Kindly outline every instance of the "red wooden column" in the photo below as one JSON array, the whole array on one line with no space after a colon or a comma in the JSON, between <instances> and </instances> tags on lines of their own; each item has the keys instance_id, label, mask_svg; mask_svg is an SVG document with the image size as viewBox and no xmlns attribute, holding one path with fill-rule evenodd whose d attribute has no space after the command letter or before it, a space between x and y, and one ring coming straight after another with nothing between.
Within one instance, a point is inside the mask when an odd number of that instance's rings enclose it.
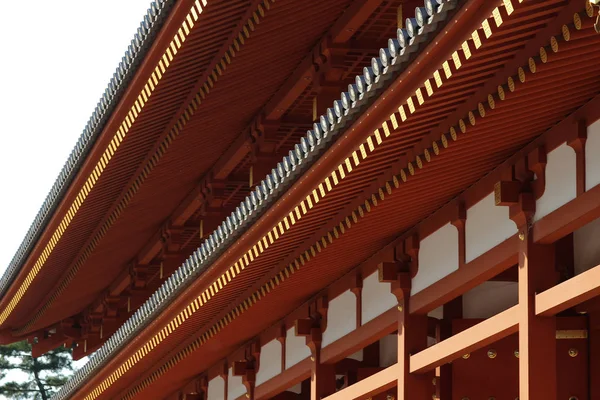
<instances>
[{"instance_id":1,"label":"red wooden column","mask_svg":"<svg viewBox=\"0 0 600 400\"><path fill-rule=\"evenodd\" d=\"M326 297L320 297L311 307L312 312L310 318L295 320L295 333L299 336L305 336L307 345L311 351L311 378L310 395L311 400L320 400L336 392L336 382L335 369L333 364L323 364L321 360L322 334L326 327L326 320L328 304Z\"/></svg>"},{"instance_id":2,"label":"red wooden column","mask_svg":"<svg viewBox=\"0 0 600 400\"><path fill-rule=\"evenodd\" d=\"M519 400L548 400L557 399L556 331L556 317L540 317L535 315L535 294L547 289L556 282L556 277L554 257L554 246L537 244L533 242L533 232L529 229L528 222L532 213L526 211L528 206L522 207L527 203L535 205L532 195L523 193L519 204L520 212L524 218L520 219L519 242L519 271L518 275L519 317Z\"/></svg>"},{"instance_id":3,"label":"red wooden column","mask_svg":"<svg viewBox=\"0 0 600 400\"><path fill-rule=\"evenodd\" d=\"M398 299L398 331L397 335L398 341L398 377L397 400L406 400L431 399L435 392L435 387L433 384L434 373L416 374L410 374L410 355L419 352L427 347L428 319L427 315L414 315L409 313L409 308L411 281L411 274L408 272L400 272L396 281L392 283L392 290Z\"/></svg>"},{"instance_id":4,"label":"red wooden column","mask_svg":"<svg viewBox=\"0 0 600 400\"><path fill-rule=\"evenodd\" d=\"M462 296L460 296L443 305L443 318L436 334L438 342L446 339L452 336L452 320L457 319L462 319L463 314L462 305ZM452 388L453 374L452 363L446 363L439 367L439 375L436 380L436 391L437 397L441 400L452 400Z\"/></svg>"}]
</instances>

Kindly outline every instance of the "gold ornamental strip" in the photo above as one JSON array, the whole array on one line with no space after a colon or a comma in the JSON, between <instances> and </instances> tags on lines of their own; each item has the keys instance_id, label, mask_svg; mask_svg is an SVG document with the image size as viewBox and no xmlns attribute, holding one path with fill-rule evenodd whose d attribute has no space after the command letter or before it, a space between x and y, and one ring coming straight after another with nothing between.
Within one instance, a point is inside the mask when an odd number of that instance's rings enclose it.
<instances>
[{"instance_id":1,"label":"gold ornamental strip","mask_svg":"<svg viewBox=\"0 0 600 400\"><path fill-rule=\"evenodd\" d=\"M87 179L56 229L17 291L0 314L0 326L9 317L49 258L67 229L106 168L110 161L139 115L158 84L173 58L181 47L183 42L193 27L203 9L206 5L207 0L197 0L189 13L190 18L184 19L181 27L172 40L170 46L154 69L152 74L127 114L91 173Z\"/></svg>"}]
</instances>

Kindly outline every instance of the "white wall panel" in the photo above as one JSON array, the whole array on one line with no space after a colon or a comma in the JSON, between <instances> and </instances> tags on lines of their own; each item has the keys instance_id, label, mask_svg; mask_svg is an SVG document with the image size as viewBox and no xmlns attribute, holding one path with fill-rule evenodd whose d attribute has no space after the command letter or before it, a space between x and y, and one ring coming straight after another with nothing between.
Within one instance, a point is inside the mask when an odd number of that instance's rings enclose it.
<instances>
[{"instance_id":1,"label":"white wall panel","mask_svg":"<svg viewBox=\"0 0 600 400\"><path fill-rule=\"evenodd\" d=\"M306 344L306 340L305 337L300 337L295 335L295 330L293 326L292 328L288 329L286 334L286 338L285 369L289 368L301 361L311 356L310 350Z\"/></svg>"},{"instance_id":2,"label":"white wall panel","mask_svg":"<svg viewBox=\"0 0 600 400\"><path fill-rule=\"evenodd\" d=\"M225 380L220 377L215 377L208 382L208 400L225 400Z\"/></svg>"},{"instance_id":3,"label":"white wall panel","mask_svg":"<svg viewBox=\"0 0 600 400\"><path fill-rule=\"evenodd\" d=\"M259 369L256 375L256 384L257 386L263 383L281 373L282 349L282 345L278 340L274 339L261 347Z\"/></svg>"},{"instance_id":4,"label":"white wall panel","mask_svg":"<svg viewBox=\"0 0 600 400\"><path fill-rule=\"evenodd\" d=\"M349 290L347 290L340 295L329 301L327 316L327 325L326 329L323 333L323 339L322 346L325 347L356 329L357 309L357 302L356 295Z\"/></svg>"},{"instance_id":5,"label":"white wall panel","mask_svg":"<svg viewBox=\"0 0 600 400\"><path fill-rule=\"evenodd\" d=\"M548 153L547 157L546 176L546 185L544 193L536 202L536 212L534 216L534 221L537 221L575 198L577 194L576 187L576 156L575 151L565 143Z\"/></svg>"},{"instance_id":6,"label":"white wall panel","mask_svg":"<svg viewBox=\"0 0 600 400\"><path fill-rule=\"evenodd\" d=\"M467 210L467 217L465 227L465 262L469 262L475 259L517 233L517 229L515 224L509 217L509 207L497 206L495 204L494 192L493 192Z\"/></svg>"},{"instance_id":7,"label":"white wall panel","mask_svg":"<svg viewBox=\"0 0 600 400\"><path fill-rule=\"evenodd\" d=\"M397 299L391 292L391 283L379 283L378 273L377 271L363 279L363 286L361 294L362 300L361 321L363 325L397 305Z\"/></svg>"},{"instance_id":8,"label":"white wall panel","mask_svg":"<svg viewBox=\"0 0 600 400\"><path fill-rule=\"evenodd\" d=\"M459 263L458 249L459 239L458 231L456 227L448 223L424 239L420 242L418 274L412 280L411 294L415 294L458 269Z\"/></svg>"},{"instance_id":9,"label":"white wall panel","mask_svg":"<svg viewBox=\"0 0 600 400\"><path fill-rule=\"evenodd\" d=\"M379 347L380 353L379 355L380 367L384 368L392 365L397 362L398 338L396 334L384 336L379 342Z\"/></svg>"},{"instance_id":10,"label":"white wall panel","mask_svg":"<svg viewBox=\"0 0 600 400\"><path fill-rule=\"evenodd\" d=\"M573 236L574 244L574 253L575 273L578 274L586 271L600 264L600 219L596 219L585 226L574 232Z\"/></svg>"},{"instance_id":11,"label":"white wall panel","mask_svg":"<svg viewBox=\"0 0 600 400\"><path fill-rule=\"evenodd\" d=\"M248 392L243 384L241 376L232 376L232 368L230 368L228 375L228 381L227 400L234 400Z\"/></svg>"},{"instance_id":12,"label":"white wall panel","mask_svg":"<svg viewBox=\"0 0 600 400\"><path fill-rule=\"evenodd\" d=\"M585 147L585 152L586 156L585 160L586 164L586 191L599 184L600 184L600 121L597 121L588 127L588 135Z\"/></svg>"},{"instance_id":13,"label":"white wall panel","mask_svg":"<svg viewBox=\"0 0 600 400\"><path fill-rule=\"evenodd\" d=\"M518 302L518 284L515 282L493 281L488 281L476 287L463 295L463 318L488 318L497 314L517 304Z\"/></svg>"}]
</instances>

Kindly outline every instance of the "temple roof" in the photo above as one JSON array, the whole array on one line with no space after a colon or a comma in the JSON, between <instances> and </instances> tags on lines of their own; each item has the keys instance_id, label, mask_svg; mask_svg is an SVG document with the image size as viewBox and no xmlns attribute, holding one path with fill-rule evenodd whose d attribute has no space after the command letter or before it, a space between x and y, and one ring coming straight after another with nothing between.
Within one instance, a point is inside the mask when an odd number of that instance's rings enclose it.
<instances>
[{"instance_id":1,"label":"temple roof","mask_svg":"<svg viewBox=\"0 0 600 400\"><path fill-rule=\"evenodd\" d=\"M380 48L380 56L372 59L371 67L365 67L361 75L356 76L355 84L351 84L346 92L342 92L325 114L318 118L313 127L259 184L202 244L118 330L94 355L89 362L74 375L57 394L53 399L68 399L92 376L152 321L195 280L272 206L300 176L304 174L334 142L341 135L379 98L411 63L419 53L442 28L449 14L456 7L457 1L445 2L429 17L419 20L409 18L407 28L398 31L398 36L389 39L387 48Z\"/></svg>"},{"instance_id":2,"label":"temple roof","mask_svg":"<svg viewBox=\"0 0 600 400\"><path fill-rule=\"evenodd\" d=\"M0 298L2 298L22 268L58 205L62 201L67 189L79 171L89 152L104 128L113 111L121 99L140 63L144 58L156 35L163 25L175 0L155 0L151 4L127 50L121 60L98 103L46 198L36 216L17 251L0 279Z\"/></svg>"}]
</instances>

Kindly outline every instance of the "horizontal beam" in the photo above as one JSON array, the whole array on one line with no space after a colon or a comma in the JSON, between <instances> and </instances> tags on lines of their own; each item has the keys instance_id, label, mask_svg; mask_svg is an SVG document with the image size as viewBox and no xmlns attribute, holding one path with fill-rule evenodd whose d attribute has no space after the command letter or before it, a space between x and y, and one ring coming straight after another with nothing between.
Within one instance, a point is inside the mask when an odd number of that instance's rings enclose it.
<instances>
[{"instance_id":1,"label":"horizontal beam","mask_svg":"<svg viewBox=\"0 0 600 400\"><path fill-rule=\"evenodd\" d=\"M561 312L599 295L600 295L600 265L599 265L549 289L535 296L535 310L537 315L546 316L553 316Z\"/></svg>"},{"instance_id":2,"label":"horizontal beam","mask_svg":"<svg viewBox=\"0 0 600 400\"><path fill-rule=\"evenodd\" d=\"M359 400L366 399L392 388L397 385L400 369L397 363L346 388L339 391L334 394L324 398L324 400Z\"/></svg>"},{"instance_id":3,"label":"horizontal beam","mask_svg":"<svg viewBox=\"0 0 600 400\"><path fill-rule=\"evenodd\" d=\"M255 399L269 399L310 377L311 373L311 362L309 358L304 360L285 370L275 377L263 383L255 388Z\"/></svg>"},{"instance_id":4,"label":"horizontal beam","mask_svg":"<svg viewBox=\"0 0 600 400\"><path fill-rule=\"evenodd\" d=\"M518 332L518 304L494 316L483 321L478 324L451 337L410 357L410 373L423 373L432 370L441 365L456 359L465 354L479 349L508 336L514 333Z\"/></svg>"},{"instance_id":5,"label":"horizontal beam","mask_svg":"<svg viewBox=\"0 0 600 400\"><path fill-rule=\"evenodd\" d=\"M600 217L600 185L597 185L541 219L533 225L534 242L544 244L550 244L571 233L592 221Z\"/></svg>"},{"instance_id":6,"label":"horizontal beam","mask_svg":"<svg viewBox=\"0 0 600 400\"><path fill-rule=\"evenodd\" d=\"M410 309L410 314L425 314L487 281L518 263L518 255L517 251L518 239L516 234L500 244L447 276L421 291L411 296Z\"/></svg>"},{"instance_id":7,"label":"horizontal beam","mask_svg":"<svg viewBox=\"0 0 600 400\"><path fill-rule=\"evenodd\" d=\"M321 362L328 364L335 363L355 353L368 345L377 341L383 337L392 333L397 329L397 322L398 312L395 307L386 312L325 347L322 349Z\"/></svg>"}]
</instances>

